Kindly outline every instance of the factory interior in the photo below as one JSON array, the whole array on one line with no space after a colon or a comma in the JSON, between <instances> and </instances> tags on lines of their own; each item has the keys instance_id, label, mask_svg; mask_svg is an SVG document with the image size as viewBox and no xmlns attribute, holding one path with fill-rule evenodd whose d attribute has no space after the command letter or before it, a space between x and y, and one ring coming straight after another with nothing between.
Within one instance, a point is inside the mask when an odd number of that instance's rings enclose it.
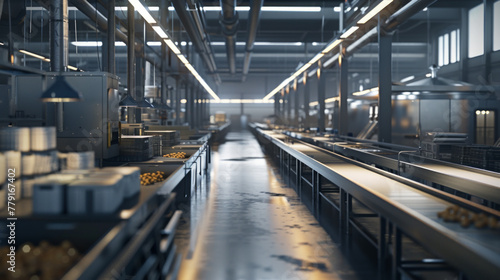
<instances>
[{"instance_id":1,"label":"factory interior","mask_svg":"<svg viewBox=\"0 0 500 280\"><path fill-rule=\"evenodd\" d=\"M0 0L0 279L30 280L77 279L281 280L302 279L396 280L403 279L498 279L500 272L500 0L65 0Z\"/></svg>"}]
</instances>

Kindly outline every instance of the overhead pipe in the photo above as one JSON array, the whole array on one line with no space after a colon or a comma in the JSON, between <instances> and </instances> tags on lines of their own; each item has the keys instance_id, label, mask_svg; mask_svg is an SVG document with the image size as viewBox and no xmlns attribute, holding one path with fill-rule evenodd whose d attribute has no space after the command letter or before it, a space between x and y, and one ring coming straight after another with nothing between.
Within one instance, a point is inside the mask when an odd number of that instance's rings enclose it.
<instances>
[{"instance_id":1,"label":"overhead pipe","mask_svg":"<svg viewBox=\"0 0 500 280\"><path fill-rule=\"evenodd\" d=\"M239 19L238 13L236 11L236 0L220 0L221 12L219 20L222 26L222 32L225 36L227 57L229 66L230 73L235 75L236 71L236 35L238 27Z\"/></svg>"},{"instance_id":2,"label":"overhead pipe","mask_svg":"<svg viewBox=\"0 0 500 280\"><path fill-rule=\"evenodd\" d=\"M108 21L107 44L107 70L109 73L114 74L116 73L115 62L115 36L116 32L115 13L114 9L115 5L115 0L108 0L107 7L108 11L107 16L108 14Z\"/></svg>"},{"instance_id":3,"label":"overhead pipe","mask_svg":"<svg viewBox=\"0 0 500 280\"><path fill-rule=\"evenodd\" d=\"M210 64L213 68L213 72L217 72L217 69L211 45L208 37L205 31L205 22L203 16L203 12L201 7L198 2L193 4L193 1L187 1L188 9L190 12L193 19L194 23L202 42L205 53ZM220 81L220 77L217 73L214 78L215 78L217 84L220 84L221 80Z\"/></svg>"},{"instance_id":4,"label":"overhead pipe","mask_svg":"<svg viewBox=\"0 0 500 280\"><path fill-rule=\"evenodd\" d=\"M263 5L264 0L251 0L250 3L249 19L248 30L247 32L248 34L246 45L246 49L243 68L243 72L242 81L244 82L249 71L253 49L253 48L260 19L261 9Z\"/></svg>"},{"instance_id":5,"label":"overhead pipe","mask_svg":"<svg viewBox=\"0 0 500 280\"><path fill-rule=\"evenodd\" d=\"M107 32L108 30L108 19L98 11L86 0L70 0L73 5L81 12L95 22L96 22L100 30ZM128 44L128 36L118 28L117 28L115 33L116 39L125 43ZM155 60L147 56L144 56L145 59L159 69L161 67ZM135 43L134 47L136 51L140 52L146 45L142 43ZM148 48L153 49L148 46Z\"/></svg>"},{"instance_id":6,"label":"overhead pipe","mask_svg":"<svg viewBox=\"0 0 500 280\"><path fill-rule=\"evenodd\" d=\"M190 38L195 48L196 52L198 52L208 70L209 74L213 76L217 84L221 82L220 78L217 72L217 68L210 47L203 43L200 33L205 31L198 31L195 24L194 20L191 15L186 8L186 0L172 0L172 3L178 16Z\"/></svg>"}]
</instances>

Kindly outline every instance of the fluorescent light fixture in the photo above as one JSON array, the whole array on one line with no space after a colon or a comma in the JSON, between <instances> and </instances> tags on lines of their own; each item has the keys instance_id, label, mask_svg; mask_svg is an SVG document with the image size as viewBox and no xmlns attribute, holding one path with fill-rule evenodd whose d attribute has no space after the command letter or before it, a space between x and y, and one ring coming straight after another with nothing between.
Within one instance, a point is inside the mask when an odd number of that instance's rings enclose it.
<instances>
[{"instance_id":1,"label":"fluorescent light fixture","mask_svg":"<svg viewBox=\"0 0 500 280\"><path fill-rule=\"evenodd\" d=\"M153 30L157 33L160 38L165 39L169 38L169 37L165 32L161 26L152 26Z\"/></svg>"},{"instance_id":2,"label":"fluorescent light fixture","mask_svg":"<svg viewBox=\"0 0 500 280\"><path fill-rule=\"evenodd\" d=\"M32 57L42 60L46 62L50 62L50 59L44 57L44 56L37 54L24 50L19 50L19 52Z\"/></svg>"},{"instance_id":3,"label":"fluorescent light fixture","mask_svg":"<svg viewBox=\"0 0 500 280\"><path fill-rule=\"evenodd\" d=\"M173 43L173 41L169 39L165 39L164 41L174 54L179 55L181 53L177 46Z\"/></svg>"},{"instance_id":4,"label":"fluorescent light fixture","mask_svg":"<svg viewBox=\"0 0 500 280\"><path fill-rule=\"evenodd\" d=\"M343 41L340 39L338 39L336 40L330 44L324 49L323 49L322 53L324 54L328 53L332 50L339 44Z\"/></svg>"},{"instance_id":5,"label":"fluorescent light fixture","mask_svg":"<svg viewBox=\"0 0 500 280\"><path fill-rule=\"evenodd\" d=\"M259 46L301 46L304 44L301 42L255 42L254 45ZM245 42L240 42L243 43Z\"/></svg>"},{"instance_id":6,"label":"fluorescent light fixture","mask_svg":"<svg viewBox=\"0 0 500 280\"><path fill-rule=\"evenodd\" d=\"M116 8L115 6L115 11L121 11L125 12L127 11L127 7L125 6L117 6ZM150 6L148 7L149 11L155 11L155 12L159 11L159 6ZM174 7L169 7L168 9L169 11L173 11L175 10ZM73 7L68 7L68 11L69 10ZM77 10L76 6L75 8L74 6L75 10Z\"/></svg>"},{"instance_id":7,"label":"fluorescent light fixture","mask_svg":"<svg viewBox=\"0 0 500 280\"><path fill-rule=\"evenodd\" d=\"M364 24L371 19L381 11L387 6L394 1L392 0L383 0L376 6L372 9L356 23L360 24Z\"/></svg>"},{"instance_id":8,"label":"fluorescent light fixture","mask_svg":"<svg viewBox=\"0 0 500 280\"><path fill-rule=\"evenodd\" d=\"M315 102L310 102L309 105L311 107L316 106L320 103L317 101L313 101Z\"/></svg>"},{"instance_id":9,"label":"fluorescent light fixture","mask_svg":"<svg viewBox=\"0 0 500 280\"><path fill-rule=\"evenodd\" d=\"M71 44L78 47L98 47L102 46L102 42L100 41L72 41Z\"/></svg>"},{"instance_id":10,"label":"fluorescent light fixture","mask_svg":"<svg viewBox=\"0 0 500 280\"><path fill-rule=\"evenodd\" d=\"M261 99L221 99L219 100L210 100L210 103L214 103L219 104L223 103L224 104L270 104L274 103L274 100L265 100L265 101Z\"/></svg>"},{"instance_id":11,"label":"fluorescent light fixture","mask_svg":"<svg viewBox=\"0 0 500 280\"><path fill-rule=\"evenodd\" d=\"M187 44L187 42L186 41L182 41L181 44L181 46L186 46Z\"/></svg>"},{"instance_id":12,"label":"fluorescent light fixture","mask_svg":"<svg viewBox=\"0 0 500 280\"><path fill-rule=\"evenodd\" d=\"M129 2L137 11L144 19L144 20L150 24L152 24L156 23L156 21L149 12L147 8L142 4L140 0L129 0Z\"/></svg>"},{"instance_id":13,"label":"fluorescent light fixture","mask_svg":"<svg viewBox=\"0 0 500 280\"><path fill-rule=\"evenodd\" d=\"M325 99L325 103L331 103L337 101L341 100L340 99L340 97L336 96L338 97L334 97Z\"/></svg>"},{"instance_id":14,"label":"fluorescent light fixture","mask_svg":"<svg viewBox=\"0 0 500 280\"><path fill-rule=\"evenodd\" d=\"M191 72L196 72L196 71L193 66L189 63L185 64L184 64L187 69Z\"/></svg>"},{"instance_id":15,"label":"fluorescent light fixture","mask_svg":"<svg viewBox=\"0 0 500 280\"><path fill-rule=\"evenodd\" d=\"M360 28L357 26L353 26L351 27L344 33L339 37L343 39L347 38L357 30Z\"/></svg>"},{"instance_id":16,"label":"fluorescent light fixture","mask_svg":"<svg viewBox=\"0 0 500 280\"><path fill-rule=\"evenodd\" d=\"M3 47L4 43L2 42L0 42L0 46L1 44Z\"/></svg>"},{"instance_id":17,"label":"fluorescent light fixture","mask_svg":"<svg viewBox=\"0 0 500 280\"><path fill-rule=\"evenodd\" d=\"M78 71L78 68L70 65L68 65L67 68L73 71Z\"/></svg>"},{"instance_id":18,"label":"fluorescent light fixture","mask_svg":"<svg viewBox=\"0 0 500 280\"><path fill-rule=\"evenodd\" d=\"M312 65L313 64L315 63L323 57L324 55L323 53L319 53L317 54L310 60L308 64Z\"/></svg>"},{"instance_id":19,"label":"fluorescent light fixture","mask_svg":"<svg viewBox=\"0 0 500 280\"><path fill-rule=\"evenodd\" d=\"M334 12L340 12L341 10L340 6L337 6L333 8Z\"/></svg>"},{"instance_id":20,"label":"fluorescent light fixture","mask_svg":"<svg viewBox=\"0 0 500 280\"><path fill-rule=\"evenodd\" d=\"M314 7L308 6L264 6L260 9L265 12L321 12L321 7L317 6L312 6ZM219 12L221 11L221 7L219 6L206 6L202 8L206 12ZM236 6L235 9L237 11L249 11L251 7L247 6Z\"/></svg>"},{"instance_id":21,"label":"fluorescent light fixture","mask_svg":"<svg viewBox=\"0 0 500 280\"><path fill-rule=\"evenodd\" d=\"M350 52L374 35L377 34L377 29L378 28L374 27L360 38L353 43L347 47L346 51L349 53Z\"/></svg>"},{"instance_id":22,"label":"fluorescent light fixture","mask_svg":"<svg viewBox=\"0 0 500 280\"><path fill-rule=\"evenodd\" d=\"M317 68L311 71L306 75L309 77L311 77L317 73Z\"/></svg>"},{"instance_id":23,"label":"fluorescent light fixture","mask_svg":"<svg viewBox=\"0 0 500 280\"><path fill-rule=\"evenodd\" d=\"M404 83L412 80L415 79L415 76L411 75L413 76L409 76L400 80L402 81L400 82Z\"/></svg>"},{"instance_id":24,"label":"fluorescent light fixture","mask_svg":"<svg viewBox=\"0 0 500 280\"><path fill-rule=\"evenodd\" d=\"M127 45L123 42L119 41L115 41L115 47L118 46L125 46Z\"/></svg>"},{"instance_id":25,"label":"fluorescent light fixture","mask_svg":"<svg viewBox=\"0 0 500 280\"><path fill-rule=\"evenodd\" d=\"M260 9L263 11L270 12L321 12L321 7L317 6L312 6L314 7L308 6L264 6Z\"/></svg>"},{"instance_id":26,"label":"fluorescent light fixture","mask_svg":"<svg viewBox=\"0 0 500 280\"><path fill-rule=\"evenodd\" d=\"M428 73L424 76L429 77L433 76L430 74L432 73Z\"/></svg>"},{"instance_id":27,"label":"fluorescent light fixture","mask_svg":"<svg viewBox=\"0 0 500 280\"><path fill-rule=\"evenodd\" d=\"M364 91L355 92L351 95L356 96L362 96L372 92L376 93L374 92L378 93L379 90L378 87L374 87L374 88L363 90Z\"/></svg>"},{"instance_id":28,"label":"fluorescent light fixture","mask_svg":"<svg viewBox=\"0 0 500 280\"><path fill-rule=\"evenodd\" d=\"M330 58L326 61L324 62L323 66L324 68L328 68L331 64L338 60L339 55L337 52L337 54Z\"/></svg>"},{"instance_id":29,"label":"fluorescent light fixture","mask_svg":"<svg viewBox=\"0 0 500 280\"><path fill-rule=\"evenodd\" d=\"M185 57L184 55L180 54L177 55L177 56L179 59L184 65L189 64L189 62Z\"/></svg>"},{"instance_id":30,"label":"fluorescent light fixture","mask_svg":"<svg viewBox=\"0 0 500 280\"><path fill-rule=\"evenodd\" d=\"M159 41L151 41L146 43L148 44L146 45L151 46L160 46L163 44Z\"/></svg>"}]
</instances>

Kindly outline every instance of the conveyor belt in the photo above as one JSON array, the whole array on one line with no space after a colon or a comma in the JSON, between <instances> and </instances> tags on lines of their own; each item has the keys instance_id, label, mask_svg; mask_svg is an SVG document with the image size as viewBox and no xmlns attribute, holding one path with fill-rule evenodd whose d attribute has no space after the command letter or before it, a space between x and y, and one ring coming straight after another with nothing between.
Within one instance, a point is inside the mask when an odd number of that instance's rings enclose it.
<instances>
[{"instance_id":1,"label":"conveyor belt","mask_svg":"<svg viewBox=\"0 0 500 280\"><path fill-rule=\"evenodd\" d=\"M398 151L386 149L369 144L334 142L330 137L315 136L293 133L292 135L297 138L334 151L343 155L360 160L368 164L372 164L393 170L402 171L402 174L451 188L495 203L500 204L500 174L494 172L437 160L427 158L412 154L404 153L400 155L402 168L398 167ZM362 145L362 149L356 148ZM396 147L399 149L405 147Z\"/></svg>"},{"instance_id":2,"label":"conveyor belt","mask_svg":"<svg viewBox=\"0 0 500 280\"><path fill-rule=\"evenodd\" d=\"M296 140L291 142L284 136L273 132L261 131L272 143L307 165L327 179L337 185L377 213L386 218L427 249L461 270L470 277L480 279L493 279L500 274L500 231L496 229L489 229L463 228L459 225L454 223L446 223L437 218L436 212L443 210L453 204L435 195L439 192L426 186L361 163L356 163L348 159L325 150ZM499 213L492 210L496 215Z\"/></svg>"},{"instance_id":3,"label":"conveyor belt","mask_svg":"<svg viewBox=\"0 0 500 280\"><path fill-rule=\"evenodd\" d=\"M493 172L473 168L451 163L429 159L414 155L402 154L401 157L403 170L405 174L441 185L449 187L496 203L500 203L500 174ZM367 163L372 163L398 171L397 151L390 155L387 150L385 154L377 154L370 150L357 149L345 144L334 144L334 150L344 155L354 157L362 160Z\"/></svg>"}]
</instances>

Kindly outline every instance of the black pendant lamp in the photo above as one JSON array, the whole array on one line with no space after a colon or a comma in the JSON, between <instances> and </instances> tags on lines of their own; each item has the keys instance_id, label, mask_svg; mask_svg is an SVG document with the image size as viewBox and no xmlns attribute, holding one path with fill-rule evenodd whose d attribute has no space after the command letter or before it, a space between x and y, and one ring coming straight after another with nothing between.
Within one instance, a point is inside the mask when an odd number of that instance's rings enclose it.
<instances>
[{"instance_id":1,"label":"black pendant lamp","mask_svg":"<svg viewBox=\"0 0 500 280\"><path fill-rule=\"evenodd\" d=\"M55 76L55 82L42 94L41 99L42 102L75 102L82 101L83 99L80 93L71 86L67 82L64 76Z\"/></svg>"},{"instance_id":2,"label":"black pendant lamp","mask_svg":"<svg viewBox=\"0 0 500 280\"><path fill-rule=\"evenodd\" d=\"M141 101L137 102L137 107L142 108L154 108L154 107L150 102L145 99L147 98L143 98Z\"/></svg>"},{"instance_id":3,"label":"black pendant lamp","mask_svg":"<svg viewBox=\"0 0 500 280\"><path fill-rule=\"evenodd\" d=\"M136 101L130 95L126 95L125 97L120 100L119 105L121 107L137 107L138 105Z\"/></svg>"}]
</instances>

